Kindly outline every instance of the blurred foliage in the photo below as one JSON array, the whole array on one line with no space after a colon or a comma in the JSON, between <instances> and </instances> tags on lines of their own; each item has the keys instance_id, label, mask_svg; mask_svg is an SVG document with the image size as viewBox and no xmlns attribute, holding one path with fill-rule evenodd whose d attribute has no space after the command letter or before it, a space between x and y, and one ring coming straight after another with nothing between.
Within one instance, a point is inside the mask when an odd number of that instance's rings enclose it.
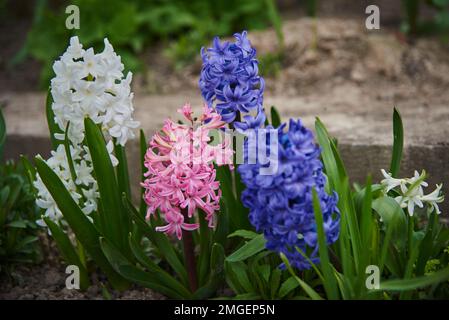
<instances>
[{"instance_id":1,"label":"blurred foliage","mask_svg":"<svg viewBox=\"0 0 449 320\"><path fill-rule=\"evenodd\" d=\"M44 64L40 82L45 85L52 76L52 63L64 50L71 35L78 35L82 43L100 50L103 46L103 38L107 37L121 56L126 67L134 72L144 66L139 58L146 46L162 43L166 45L166 52L175 66L179 67L191 61L198 54L200 49L214 36L229 36L244 29L260 29L272 24L279 30L280 20L274 0L216 0L212 1L196 0L131 0L127 1L117 0L75 0L68 2L64 1L54 8L48 0L37 0L35 9L33 25L28 35L26 43L13 62L18 63L28 56L35 58ZM65 7L70 4L77 5L80 10L80 30L67 30L64 23L69 15L65 13Z\"/></svg>"},{"instance_id":2,"label":"blurred foliage","mask_svg":"<svg viewBox=\"0 0 449 320\"><path fill-rule=\"evenodd\" d=\"M5 163L0 165L0 274L4 273L12 275L12 267L18 263L36 263L42 261L42 254L37 235L39 228L35 221L39 216L39 211L35 203L35 199L31 182L31 177L28 177L26 168L29 163L23 158L21 162L15 164L11 161ZM6 127L0 108L0 158L6 136Z\"/></svg>"},{"instance_id":3,"label":"blurred foliage","mask_svg":"<svg viewBox=\"0 0 449 320\"><path fill-rule=\"evenodd\" d=\"M8 162L0 166L0 273L10 273L11 267L18 263L39 263L42 259L42 254L37 234L40 227L36 224L36 220L39 216L39 211L35 204L35 200L31 184L26 175L22 161L16 164L12 162Z\"/></svg>"},{"instance_id":4,"label":"blurred foliage","mask_svg":"<svg viewBox=\"0 0 449 320\"><path fill-rule=\"evenodd\" d=\"M449 40L449 0L402 0L402 4L404 12L404 20L401 27L402 31L414 35L428 35L433 34L442 35L445 41ZM433 12L431 19L425 20L420 20L420 13L423 8L425 8Z\"/></svg>"}]
</instances>

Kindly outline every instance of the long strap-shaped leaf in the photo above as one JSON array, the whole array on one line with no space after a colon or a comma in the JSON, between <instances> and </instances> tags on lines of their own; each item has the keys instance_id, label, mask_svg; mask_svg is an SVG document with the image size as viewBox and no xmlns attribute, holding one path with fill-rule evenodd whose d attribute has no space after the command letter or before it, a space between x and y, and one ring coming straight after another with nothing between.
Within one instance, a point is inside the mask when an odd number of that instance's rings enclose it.
<instances>
[{"instance_id":1,"label":"long strap-shaped leaf","mask_svg":"<svg viewBox=\"0 0 449 320\"><path fill-rule=\"evenodd\" d=\"M155 281L172 289L177 292L185 298L190 298L191 294L189 290L177 280L164 270L156 264L144 253L142 249L132 236L130 232L129 239L130 247L132 251L136 258L142 266L146 268L151 275L155 277Z\"/></svg>"},{"instance_id":2,"label":"long strap-shaped leaf","mask_svg":"<svg viewBox=\"0 0 449 320\"><path fill-rule=\"evenodd\" d=\"M129 247L127 237L130 230L130 219L123 209L121 200L121 196L113 168L103 135L97 125L91 119L86 118L84 122L85 128L86 138L91 157L100 195L100 214L104 216L101 218L102 222L103 233L112 243L129 257Z\"/></svg>"},{"instance_id":3,"label":"long strap-shaped leaf","mask_svg":"<svg viewBox=\"0 0 449 320\"><path fill-rule=\"evenodd\" d=\"M55 120L55 115L53 111L52 106L53 101L51 93L51 89L49 88L47 92L46 105L46 114L47 122L50 134L51 143L53 149L56 149L58 145L62 143L62 140L58 140L54 137L56 133L60 134L63 133L62 131L56 123Z\"/></svg>"},{"instance_id":4,"label":"long strap-shaped leaf","mask_svg":"<svg viewBox=\"0 0 449 320\"><path fill-rule=\"evenodd\" d=\"M120 290L128 287L128 282L115 272L104 255L100 247L99 240L100 235L96 228L89 220L73 199L59 178L45 162L38 156L35 160L37 170L42 180L68 223L75 234L77 238L97 264L107 276L113 287Z\"/></svg>"},{"instance_id":5,"label":"long strap-shaped leaf","mask_svg":"<svg viewBox=\"0 0 449 320\"><path fill-rule=\"evenodd\" d=\"M329 258L326 237L323 226L323 217L319 199L316 190L312 188L314 215L317 229L318 245L320 259L320 263L323 275L325 280L323 283L327 295L329 299L334 300L338 299L338 293L336 280L333 272L331 268L331 264Z\"/></svg>"},{"instance_id":6,"label":"long strap-shaped leaf","mask_svg":"<svg viewBox=\"0 0 449 320\"><path fill-rule=\"evenodd\" d=\"M282 253L281 252L280 256L285 265L287 269L294 278L309 297L314 300L323 300L323 298L311 287L304 281L296 275L289 262L286 256Z\"/></svg>"},{"instance_id":7,"label":"long strap-shaped leaf","mask_svg":"<svg viewBox=\"0 0 449 320\"><path fill-rule=\"evenodd\" d=\"M224 274L223 270L224 266L224 249L221 244L215 243L213 244L211 252L209 269L210 271L209 278L205 285L201 287L196 291L194 295L194 299L204 299L213 296L219 286L222 282L224 278Z\"/></svg>"},{"instance_id":8,"label":"long strap-shaped leaf","mask_svg":"<svg viewBox=\"0 0 449 320\"><path fill-rule=\"evenodd\" d=\"M140 154L141 174L141 181L145 181L145 177L144 175L147 170L144 163L146 151L147 151L147 144L145 136L145 134L142 129L141 131L140 129L140 138L139 142L140 150ZM139 211L142 217L145 215L146 205L143 195L144 195L144 189L142 186L140 194L141 198L140 202Z\"/></svg>"},{"instance_id":9,"label":"long strap-shaped leaf","mask_svg":"<svg viewBox=\"0 0 449 320\"><path fill-rule=\"evenodd\" d=\"M121 193L125 192L128 197L131 197L130 180L128 170L128 163L125 148L119 144L116 143L116 139L114 139L114 149L115 155L119 162L116 168L118 184Z\"/></svg>"},{"instance_id":10,"label":"long strap-shaped leaf","mask_svg":"<svg viewBox=\"0 0 449 320\"><path fill-rule=\"evenodd\" d=\"M169 264L178 275L184 285L188 285L188 279L187 272L185 266L181 262L173 246L164 234L156 231L148 224L128 199L124 195L123 200L124 204L128 212L131 216L136 225L148 238L158 249L160 254L166 259Z\"/></svg>"},{"instance_id":11,"label":"long strap-shaped leaf","mask_svg":"<svg viewBox=\"0 0 449 320\"><path fill-rule=\"evenodd\" d=\"M415 278L409 279L401 279L385 281L380 283L380 290L395 291L404 291L413 290L421 288L442 282L449 279L449 267L445 268L427 276L423 276Z\"/></svg>"},{"instance_id":12,"label":"long strap-shaped leaf","mask_svg":"<svg viewBox=\"0 0 449 320\"><path fill-rule=\"evenodd\" d=\"M132 264L108 241L104 238L101 238L101 246L105 254L111 263L115 270L129 280L146 287L150 288L168 296L172 298L180 299L186 298L181 293L174 290L167 286L161 284L159 279L153 274L144 271L138 268Z\"/></svg>"},{"instance_id":13,"label":"long strap-shaped leaf","mask_svg":"<svg viewBox=\"0 0 449 320\"><path fill-rule=\"evenodd\" d=\"M322 150L321 154L331 188L337 191L339 198L338 207L340 208L341 216L341 225L342 232L346 232L343 228L348 228L349 236L351 240L351 244L354 260L354 266L357 273L360 272L360 264L358 260L361 255L361 238L359 230L358 221L350 190L349 179L342 160L335 144L331 139L323 123L317 118L315 123L315 127L318 141ZM343 266L348 266L345 262Z\"/></svg>"},{"instance_id":14,"label":"long strap-shaped leaf","mask_svg":"<svg viewBox=\"0 0 449 320\"><path fill-rule=\"evenodd\" d=\"M226 261L231 262L235 262L242 261L248 258L253 256L258 253L264 249L265 249L266 241L263 235L264 234L260 234L253 238L253 239L246 243L241 247L226 258Z\"/></svg>"},{"instance_id":15,"label":"long strap-shaped leaf","mask_svg":"<svg viewBox=\"0 0 449 320\"><path fill-rule=\"evenodd\" d=\"M399 173L400 166L402 155L404 139L403 136L403 125L401 117L397 109L394 107L393 120L393 150L391 162L390 167L390 171L393 177L397 177Z\"/></svg>"}]
</instances>

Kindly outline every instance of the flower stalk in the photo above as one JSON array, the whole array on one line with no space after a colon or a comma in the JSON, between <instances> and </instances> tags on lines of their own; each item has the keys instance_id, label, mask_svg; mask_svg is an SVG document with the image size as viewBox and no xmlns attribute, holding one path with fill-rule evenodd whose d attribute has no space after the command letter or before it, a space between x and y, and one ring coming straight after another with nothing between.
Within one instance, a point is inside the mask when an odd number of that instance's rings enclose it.
<instances>
[{"instance_id":1,"label":"flower stalk","mask_svg":"<svg viewBox=\"0 0 449 320\"><path fill-rule=\"evenodd\" d=\"M184 229L182 231L183 246L185 261L186 266L189 279L189 283L191 292L193 293L197 290L198 282L197 278L196 265L194 249L193 237L191 232ZM185 220L189 220L187 208L181 210Z\"/></svg>"}]
</instances>

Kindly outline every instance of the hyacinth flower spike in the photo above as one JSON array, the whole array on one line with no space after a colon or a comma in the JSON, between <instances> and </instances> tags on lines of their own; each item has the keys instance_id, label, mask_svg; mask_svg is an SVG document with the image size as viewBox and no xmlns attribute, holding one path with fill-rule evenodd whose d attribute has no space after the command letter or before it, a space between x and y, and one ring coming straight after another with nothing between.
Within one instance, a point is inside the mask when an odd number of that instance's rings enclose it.
<instances>
[{"instance_id":1,"label":"hyacinth flower spike","mask_svg":"<svg viewBox=\"0 0 449 320\"><path fill-rule=\"evenodd\" d=\"M243 131L249 128L253 129L261 127L264 123L265 117L263 106L264 80L258 73L258 61L256 58L256 51L252 46L247 36L247 32L243 31L240 35L239 33L234 34L236 42L220 41L219 37L214 38L213 46L207 49L203 48L201 52L203 63L199 84L202 96L210 108L215 108L225 122L230 124L239 130Z\"/></svg>"},{"instance_id":2,"label":"hyacinth flower spike","mask_svg":"<svg viewBox=\"0 0 449 320\"><path fill-rule=\"evenodd\" d=\"M290 120L288 130L284 124L277 128L278 149L276 153L278 164L278 169L274 174L266 175L260 173L265 165L245 163L239 166L238 170L246 187L242 194L242 202L250 211L249 220L258 232L263 232L266 242L266 249L285 254L292 266L301 270L311 268L310 262L319 263L318 250L317 229L314 215L312 191L314 188L318 194L324 222L323 226L328 244L332 244L339 238L340 216L337 206L337 193L328 194L325 189L326 178L323 172L323 165L320 160L320 148L316 145L312 132L302 125L301 121ZM308 253L309 259L305 258L296 248ZM269 150L269 139L267 139L267 150Z\"/></svg>"},{"instance_id":3,"label":"hyacinth flower spike","mask_svg":"<svg viewBox=\"0 0 449 320\"><path fill-rule=\"evenodd\" d=\"M209 227L213 228L215 224L215 214L219 209L219 202L221 197L220 184L216 179L216 171L214 167L214 162L218 165L232 165L233 154L229 139L225 138L222 142L212 146L210 134L215 130L219 131L225 124L220 115L206 106L199 117L194 118L191 106L187 104L177 111L183 116L187 124L179 124L167 118L161 131L155 134L150 142L145 156L144 165L148 170L145 174L145 181L141 182L145 190L144 199L148 207L146 219L149 219L158 209L166 225L156 227L156 231L175 236L179 240L183 239L185 258L190 279L190 285L192 292L196 290L197 286L196 270L192 236L191 232L199 228L199 219L206 219ZM200 210L205 214L202 218L194 213Z\"/></svg>"}]
</instances>

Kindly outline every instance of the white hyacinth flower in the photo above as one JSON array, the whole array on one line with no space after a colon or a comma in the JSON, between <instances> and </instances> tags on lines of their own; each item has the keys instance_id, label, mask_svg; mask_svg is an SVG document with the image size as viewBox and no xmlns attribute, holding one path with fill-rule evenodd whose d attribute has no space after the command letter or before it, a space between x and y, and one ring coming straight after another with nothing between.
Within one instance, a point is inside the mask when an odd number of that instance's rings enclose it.
<instances>
[{"instance_id":1,"label":"white hyacinth flower","mask_svg":"<svg viewBox=\"0 0 449 320\"><path fill-rule=\"evenodd\" d=\"M426 175L424 170L420 175L417 170L414 172L414 176L410 178L405 178L401 179L393 178L391 174L382 169L381 171L384 178L381 182L385 194L392 190L395 190L400 194L395 197L396 202L403 208L407 208L409 215L413 217L416 207L422 208L426 205L428 209L428 214L434 211L438 214L441 214L438 204L444 201L444 196L441 194L442 184L436 186L436 188L432 193L425 195L423 187L424 188L428 187L428 183L424 180Z\"/></svg>"},{"instance_id":2,"label":"white hyacinth flower","mask_svg":"<svg viewBox=\"0 0 449 320\"><path fill-rule=\"evenodd\" d=\"M139 122L133 120L132 116L134 109L132 102L133 96L131 89L132 74L129 72L125 77L123 73L124 67L119 56L115 53L113 47L106 38L104 42L105 46L104 51L96 54L92 48L84 50L77 37L72 37L67 51L54 63L53 68L56 76L51 80L51 92L53 100L52 108L55 114L55 121L61 130L65 131L68 121L73 129L69 129L68 137L73 144L81 144L84 138L84 129L83 125L85 116L91 118L95 123L100 124L104 132L108 135L106 139L116 138L119 143L124 146L128 140L136 136L132 131L139 126ZM64 140L63 135L56 135L57 139Z\"/></svg>"},{"instance_id":3,"label":"white hyacinth flower","mask_svg":"<svg viewBox=\"0 0 449 320\"><path fill-rule=\"evenodd\" d=\"M429 208L429 213L431 213L434 209L438 215L439 214L442 213L441 212L439 208L438 203L442 203L444 201L444 197L441 193L442 184L438 184L440 185L436 185L436 189L431 193L422 197L421 200L428 203L430 205Z\"/></svg>"},{"instance_id":4,"label":"white hyacinth flower","mask_svg":"<svg viewBox=\"0 0 449 320\"><path fill-rule=\"evenodd\" d=\"M97 183L94 177L94 172L91 158L88 148L83 143L85 137L84 128L84 119L88 117L101 127L107 143L107 149L113 166L117 166L119 162L114 155L114 138L118 144L124 146L128 140L135 137L134 130L141 124L133 119L133 94L131 90L132 75L129 71L125 78L123 72L124 66L108 40L104 40L104 50L96 54L92 48L84 49L77 36L71 38L68 47L59 60L54 62L53 69L56 75L51 81L52 109L55 116L54 120L61 132L54 137L62 142L65 138L65 132L69 123L67 135L71 145L70 151L76 178L74 182L63 143L59 145L46 162L52 170L56 173L81 209L87 215L97 210L97 203L99 196ZM62 214L39 176L37 176L34 184L38 192L36 204L45 210L44 216L48 217L64 226L65 224Z\"/></svg>"}]
</instances>

